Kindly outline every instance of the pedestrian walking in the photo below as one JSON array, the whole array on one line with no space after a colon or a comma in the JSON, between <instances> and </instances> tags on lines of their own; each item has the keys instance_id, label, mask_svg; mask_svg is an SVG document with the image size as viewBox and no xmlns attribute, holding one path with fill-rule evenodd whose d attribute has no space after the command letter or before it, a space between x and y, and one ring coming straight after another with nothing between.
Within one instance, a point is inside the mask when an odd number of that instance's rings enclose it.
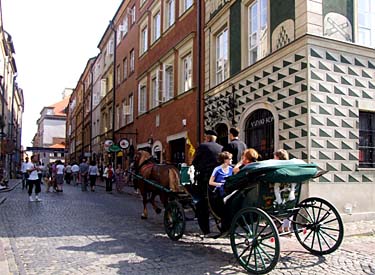
<instances>
[{"instance_id":1,"label":"pedestrian walking","mask_svg":"<svg viewBox=\"0 0 375 275\"><path fill-rule=\"evenodd\" d=\"M26 170L29 175L27 181L28 189L29 201L31 202L35 201L39 202L42 200L39 198L39 194L41 191L41 187L40 182L38 176L38 171L39 169L38 164L38 160L36 155L31 156L31 162L27 162ZM35 185L35 191L34 189L35 195L35 199L33 199L32 195L34 187Z\"/></svg>"},{"instance_id":2,"label":"pedestrian walking","mask_svg":"<svg viewBox=\"0 0 375 275\"><path fill-rule=\"evenodd\" d=\"M243 152L247 149L247 145L242 141L239 138L239 130L236 128L232 127L231 129L230 127L229 133L230 143L225 146L224 145L223 151L227 151L232 154L233 158L232 159L232 164L234 165L241 161L241 159Z\"/></svg>"},{"instance_id":3,"label":"pedestrian walking","mask_svg":"<svg viewBox=\"0 0 375 275\"><path fill-rule=\"evenodd\" d=\"M29 163L29 159L30 158L26 157L24 163L23 161L21 166L22 178L22 190L26 188L25 187L27 188L26 183L27 185L27 179L29 175L27 171L27 164Z\"/></svg>"},{"instance_id":4,"label":"pedestrian walking","mask_svg":"<svg viewBox=\"0 0 375 275\"><path fill-rule=\"evenodd\" d=\"M95 161L91 161L88 172L89 176L90 183L90 187L92 192L95 192L96 181L98 174L99 176L99 171Z\"/></svg>"},{"instance_id":5,"label":"pedestrian walking","mask_svg":"<svg viewBox=\"0 0 375 275\"><path fill-rule=\"evenodd\" d=\"M71 183L72 175L72 167L69 162L65 167L64 173L65 177L65 181L68 185L69 184Z\"/></svg>"},{"instance_id":6,"label":"pedestrian walking","mask_svg":"<svg viewBox=\"0 0 375 275\"><path fill-rule=\"evenodd\" d=\"M64 173L65 165L59 160L57 161L56 170L56 182L57 186L56 191L59 192L63 192Z\"/></svg>"},{"instance_id":7,"label":"pedestrian walking","mask_svg":"<svg viewBox=\"0 0 375 275\"><path fill-rule=\"evenodd\" d=\"M87 159L85 158L83 158L81 163L79 167L80 169L80 175L81 187L81 191L87 191L88 175L89 165L87 163Z\"/></svg>"},{"instance_id":8,"label":"pedestrian walking","mask_svg":"<svg viewBox=\"0 0 375 275\"><path fill-rule=\"evenodd\" d=\"M80 169L77 163L75 162L74 162L71 169L72 173L72 181L74 186L78 185L77 184L79 173Z\"/></svg>"},{"instance_id":9,"label":"pedestrian walking","mask_svg":"<svg viewBox=\"0 0 375 275\"><path fill-rule=\"evenodd\" d=\"M219 165L218 158L219 153L221 152L223 147L216 142L217 137L217 133L213 130L205 131L205 142L201 143L198 147L194 159L192 163L198 172L197 181L197 186L194 186L193 197L197 200L196 209L196 213L199 225L204 235L210 234L209 217L209 213L207 197L207 191L210 177L215 167Z\"/></svg>"},{"instance_id":10,"label":"pedestrian walking","mask_svg":"<svg viewBox=\"0 0 375 275\"><path fill-rule=\"evenodd\" d=\"M109 164L105 167L104 171L103 176L105 180L106 184L106 192L112 193L112 186L114 178L114 171L111 164Z\"/></svg>"},{"instance_id":11,"label":"pedestrian walking","mask_svg":"<svg viewBox=\"0 0 375 275\"><path fill-rule=\"evenodd\" d=\"M115 178L116 190L118 193L122 193L125 183L124 171L121 164L117 164L117 167L115 171Z\"/></svg>"}]
</instances>

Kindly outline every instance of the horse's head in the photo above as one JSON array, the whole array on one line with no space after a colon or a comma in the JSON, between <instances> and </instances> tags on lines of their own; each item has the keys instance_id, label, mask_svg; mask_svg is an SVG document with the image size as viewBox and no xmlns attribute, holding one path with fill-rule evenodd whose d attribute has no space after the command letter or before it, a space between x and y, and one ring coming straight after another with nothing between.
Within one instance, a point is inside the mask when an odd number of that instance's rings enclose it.
<instances>
[{"instance_id":1,"label":"horse's head","mask_svg":"<svg viewBox=\"0 0 375 275\"><path fill-rule=\"evenodd\" d=\"M144 150L140 150L136 152L134 158L134 167L136 170L140 168L140 166L152 157L150 153Z\"/></svg>"}]
</instances>

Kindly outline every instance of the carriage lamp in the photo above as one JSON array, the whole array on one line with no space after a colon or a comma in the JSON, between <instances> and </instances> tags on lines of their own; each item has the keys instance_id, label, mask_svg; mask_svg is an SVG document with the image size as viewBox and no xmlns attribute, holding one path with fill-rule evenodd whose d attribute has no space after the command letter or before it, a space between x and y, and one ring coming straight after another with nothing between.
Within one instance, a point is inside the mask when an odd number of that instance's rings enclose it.
<instances>
[{"instance_id":1,"label":"carriage lamp","mask_svg":"<svg viewBox=\"0 0 375 275\"><path fill-rule=\"evenodd\" d=\"M150 146L151 145L153 144L153 139L154 138L150 137L147 142Z\"/></svg>"}]
</instances>

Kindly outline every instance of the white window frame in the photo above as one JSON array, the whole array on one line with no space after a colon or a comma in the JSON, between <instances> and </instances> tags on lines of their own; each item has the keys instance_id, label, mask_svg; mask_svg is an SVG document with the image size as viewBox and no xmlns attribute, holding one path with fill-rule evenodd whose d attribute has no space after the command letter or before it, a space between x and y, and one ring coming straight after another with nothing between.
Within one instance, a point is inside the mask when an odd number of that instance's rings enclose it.
<instances>
[{"instance_id":1,"label":"white window frame","mask_svg":"<svg viewBox=\"0 0 375 275\"><path fill-rule=\"evenodd\" d=\"M145 82L141 82L140 84L139 82L138 93L138 115L140 115L147 112L147 86Z\"/></svg>"},{"instance_id":2,"label":"white window frame","mask_svg":"<svg viewBox=\"0 0 375 275\"><path fill-rule=\"evenodd\" d=\"M122 33L122 37L123 37L127 34L128 30L128 16L126 15L123 20L122 27L123 25L122 29L123 27Z\"/></svg>"},{"instance_id":3,"label":"white window frame","mask_svg":"<svg viewBox=\"0 0 375 275\"><path fill-rule=\"evenodd\" d=\"M154 15L153 14L152 22L153 26L152 27L153 32L152 35L152 41L153 43L158 40L161 36L161 11L159 10L158 9Z\"/></svg>"},{"instance_id":4,"label":"white window frame","mask_svg":"<svg viewBox=\"0 0 375 275\"><path fill-rule=\"evenodd\" d=\"M131 21L131 25L135 24L136 20L136 12L135 5L133 5L130 9L129 14L130 12Z\"/></svg>"},{"instance_id":5,"label":"white window frame","mask_svg":"<svg viewBox=\"0 0 375 275\"><path fill-rule=\"evenodd\" d=\"M132 123L134 119L134 97L135 96L131 95L129 97L129 112L130 114L128 116L127 123Z\"/></svg>"},{"instance_id":6,"label":"white window frame","mask_svg":"<svg viewBox=\"0 0 375 275\"><path fill-rule=\"evenodd\" d=\"M167 29L172 26L175 22L176 18L176 0L166 0L165 3L165 29Z\"/></svg>"},{"instance_id":7,"label":"white window frame","mask_svg":"<svg viewBox=\"0 0 375 275\"><path fill-rule=\"evenodd\" d=\"M267 39L268 31L268 15L269 17L268 8L268 0L254 0L249 6L247 10L248 22L248 32L247 36L248 50L248 66L253 64L264 57L266 53L262 53L262 41L268 43ZM253 20L252 11L255 11L256 19L255 21L256 25L254 30L252 30L252 24ZM263 21L262 23L263 16L263 12L265 12L265 25ZM254 53L255 57L251 54ZM267 47L267 44L264 46Z\"/></svg>"},{"instance_id":8,"label":"white window frame","mask_svg":"<svg viewBox=\"0 0 375 275\"><path fill-rule=\"evenodd\" d=\"M192 79L193 75L192 70L193 70L192 61L192 54L190 51L189 53L182 57L182 83L183 87L182 91L185 92L191 89L192 87Z\"/></svg>"},{"instance_id":9,"label":"white window frame","mask_svg":"<svg viewBox=\"0 0 375 275\"><path fill-rule=\"evenodd\" d=\"M122 74L121 73L121 68L120 63L118 66L117 64L116 73L117 85L121 84L122 79L121 78Z\"/></svg>"},{"instance_id":10,"label":"white window frame","mask_svg":"<svg viewBox=\"0 0 375 275\"><path fill-rule=\"evenodd\" d=\"M117 105L116 108L116 112L115 116L116 115L115 128L117 131L120 127L120 119L121 115L120 117L121 114L120 109L120 105Z\"/></svg>"},{"instance_id":11,"label":"white window frame","mask_svg":"<svg viewBox=\"0 0 375 275\"><path fill-rule=\"evenodd\" d=\"M133 73L135 70L135 52L133 48L130 52L130 66L129 64L130 73Z\"/></svg>"},{"instance_id":12,"label":"white window frame","mask_svg":"<svg viewBox=\"0 0 375 275\"><path fill-rule=\"evenodd\" d=\"M223 30L216 35L215 48L216 49L215 54L216 59L215 66L216 84L218 84L222 82L229 77L229 64L228 45L229 47L228 38L228 28L225 27Z\"/></svg>"},{"instance_id":13,"label":"white window frame","mask_svg":"<svg viewBox=\"0 0 375 275\"><path fill-rule=\"evenodd\" d=\"M157 69L151 77L151 83L150 88L151 86L150 93L150 99L151 97L150 104L150 109L156 108L160 103L160 98L159 79L159 72Z\"/></svg>"},{"instance_id":14,"label":"white window frame","mask_svg":"<svg viewBox=\"0 0 375 275\"><path fill-rule=\"evenodd\" d=\"M167 101L173 98L174 96L174 66L171 64L163 64L163 97L162 101ZM173 70L172 71L171 74L168 73L169 69Z\"/></svg>"},{"instance_id":15,"label":"white window frame","mask_svg":"<svg viewBox=\"0 0 375 275\"><path fill-rule=\"evenodd\" d=\"M357 0L357 15L358 19L357 36L358 37L357 42L359 44L368 47L375 48L375 1L367 0ZM366 2L364 1L368 1L368 5L367 5L362 9L360 3Z\"/></svg>"},{"instance_id":16,"label":"white window frame","mask_svg":"<svg viewBox=\"0 0 375 275\"><path fill-rule=\"evenodd\" d=\"M180 0L180 6L182 7L181 10L181 14L182 14L192 7L194 3L194 0Z\"/></svg>"},{"instance_id":17,"label":"white window frame","mask_svg":"<svg viewBox=\"0 0 375 275\"><path fill-rule=\"evenodd\" d=\"M128 61L126 57L125 57L123 61L123 76L124 80L126 80L128 76Z\"/></svg>"},{"instance_id":18,"label":"white window frame","mask_svg":"<svg viewBox=\"0 0 375 275\"><path fill-rule=\"evenodd\" d=\"M146 51L147 53L148 47L148 28L147 24L143 25L142 24L140 31L141 29L140 38L140 55L143 55Z\"/></svg>"},{"instance_id":19,"label":"white window frame","mask_svg":"<svg viewBox=\"0 0 375 275\"><path fill-rule=\"evenodd\" d=\"M122 114L120 123L122 128L124 126L126 125L126 110L127 106L126 108L127 104L126 106L126 100L123 100L122 105L122 110L121 114Z\"/></svg>"}]
</instances>

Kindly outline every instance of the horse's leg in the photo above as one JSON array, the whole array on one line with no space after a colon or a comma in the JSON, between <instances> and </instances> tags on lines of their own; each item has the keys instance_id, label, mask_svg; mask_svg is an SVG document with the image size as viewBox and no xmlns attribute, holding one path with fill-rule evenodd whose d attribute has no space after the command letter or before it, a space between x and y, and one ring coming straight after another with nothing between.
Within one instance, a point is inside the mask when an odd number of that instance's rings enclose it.
<instances>
[{"instance_id":1,"label":"horse's leg","mask_svg":"<svg viewBox=\"0 0 375 275\"><path fill-rule=\"evenodd\" d=\"M143 212L141 216L141 219L146 219L148 218L147 203L147 195L145 192L143 195L142 193L143 203Z\"/></svg>"},{"instance_id":2,"label":"horse's leg","mask_svg":"<svg viewBox=\"0 0 375 275\"><path fill-rule=\"evenodd\" d=\"M160 214L162 210L156 205L155 199L157 194L153 192L150 200L151 203L153 208L157 214Z\"/></svg>"}]
</instances>

